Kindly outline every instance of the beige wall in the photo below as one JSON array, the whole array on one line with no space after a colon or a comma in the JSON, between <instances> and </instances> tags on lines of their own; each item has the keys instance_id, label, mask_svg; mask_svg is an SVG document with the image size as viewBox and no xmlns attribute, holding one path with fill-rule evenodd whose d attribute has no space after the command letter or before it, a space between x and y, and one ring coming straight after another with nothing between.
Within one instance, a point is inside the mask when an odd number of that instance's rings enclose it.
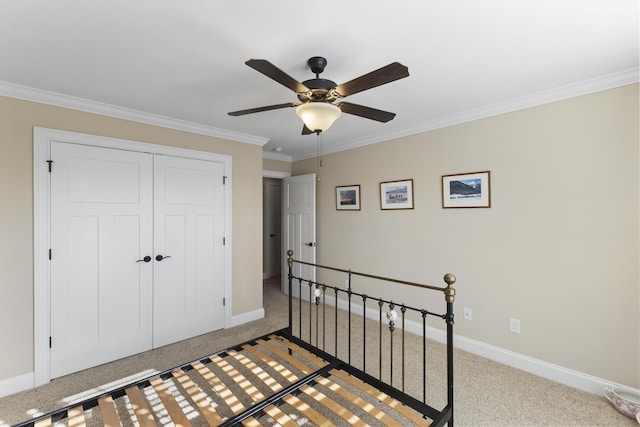
<instances>
[{"instance_id":1,"label":"beige wall","mask_svg":"<svg viewBox=\"0 0 640 427\"><path fill-rule=\"evenodd\" d=\"M290 162L264 158L263 161L263 170L268 171L291 173L292 169L292 163Z\"/></svg>"},{"instance_id":2,"label":"beige wall","mask_svg":"<svg viewBox=\"0 0 640 427\"><path fill-rule=\"evenodd\" d=\"M33 126L44 127L218 153L232 156L232 234L233 314L237 314L260 309L262 305L262 267L261 263L262 221L262 151L260 146L235 142L107 117L8 98L0 97L0 314L0 380L33 371Z\"/></svg>"},{"instance_id":3,"label":"beige wall","mask_svg":"<svg viewBox=\"0 0 640 427\"><path fill-rule=\"evenodd\" d=\"M442 275L448 271L457 274L456 334L594 376L634 387L640 387L639 183L638 84L623 87L325 156L317 196L318 263L442 286ZM441 175L491 170L492 207L488 209L441 209ZM416 209L409 211L380 211L378 182L413 178ZM335 185L361 184L362 211L335 211ZM317 163L312 159L294 163L293 175L315 172ZM408 292L401 294L390 295L397 302L409 303L424 296ZM521 319L521 334L509 333L509 317ZM462 320L463 306L473 309L473 321Z\"/></svg>"}]
</instances>

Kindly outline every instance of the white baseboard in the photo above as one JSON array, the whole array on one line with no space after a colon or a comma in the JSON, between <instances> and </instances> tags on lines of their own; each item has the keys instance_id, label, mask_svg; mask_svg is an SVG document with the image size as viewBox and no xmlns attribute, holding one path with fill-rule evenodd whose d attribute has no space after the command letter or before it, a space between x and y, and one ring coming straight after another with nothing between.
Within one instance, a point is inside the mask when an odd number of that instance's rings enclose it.
<instances>
[{"instance_id":1,"label":"white baseboard","mask_svg":"<svg viewBox=\"0 0 640 427\"><path fill-rule=\"evenodd\" d=\"M241 325L245 323L265 318L265 314L264 307L256 310L251 311L232 316L229 324L225 325L225 328L229 328Z\"/></svg>"},{"instance_id":2,"label":"white baseboard","mask_svg":"<svg viewBox=\"0 0 640 427\"><path fill-rule=\"evenodd\" d=\"M462 336L454 334L454 347L459 349L521 370L565 385L597 395L602 395L603 387L618 387L628 388L630 387L587 374L537 359ZM425 329L428 338L441 343L446 343L446 331L429 326ZM407 331L422 336L422 324L411 320L405 320L405 327ZM378 320L379 316L378 310L368 307L366 313L367 318ZM352 312L362 313L362 305L351 303ZM348 309L348 303L343 300L338 300L338 307L344 310ZM335 304L333 297L327 296L326 301L330 306ZM395 326L401 329L401 324Z\"/></svg>"},{"instance_id":3,"label":"white baseboard","mask_svg":"<svg viewBox=\"0 0 640 427\"><path fill-rule=\"evenodd\" d=\"M574 388L595 394L600 395L604 387L628 387L623 385L524 355L462 336L454 334L454 347L477 355ZM14 377L0 380L0 397L30 389L34 387L34 373L32 372ZM264 308L255 310L232 316L230 324L226 325L227 328L241 325L248 322L265 318ZM427 337L435 341L445 343L446 339L446 331L427 326ZM422 324L407 319L405 326L409 333L422 334ZM368 307L366 316L377 321L379 315L377 310ZM362 306L352 303L352 311L362 313ZM339 299L338 308L347 309L347 302ZM326 301L328 305L334 305L333 297L327 296Z\"/></svg>"},{"instance_id":4,"label":"white baseboard","mask_svg":"<svg viewBox=\"0 0 640 427\"><path fill-rule=\"evenodd\" d=\"M564 367L550 363L485 343L468 338L456 335L454 338L454 346L460 349L489 359L521 370L577 389L585 391L593 394L602 395L603 388L608 387L618 387L629 388L623 385ZM442 335L444 339L444 332L440 331Z\"/></svg>"},{"instance_id":5,"label":"white baseboard","mask_svg":"<svg viewBox=\"0 0 640 427\"><path fill-rule=\"evenodd\" d=\"M0 380L0 397L4 397L13 394L33 388L34 388L34 384L35 378L34 372L30 372L28 373L9 378Z\"/></svg>"}]
</instances>

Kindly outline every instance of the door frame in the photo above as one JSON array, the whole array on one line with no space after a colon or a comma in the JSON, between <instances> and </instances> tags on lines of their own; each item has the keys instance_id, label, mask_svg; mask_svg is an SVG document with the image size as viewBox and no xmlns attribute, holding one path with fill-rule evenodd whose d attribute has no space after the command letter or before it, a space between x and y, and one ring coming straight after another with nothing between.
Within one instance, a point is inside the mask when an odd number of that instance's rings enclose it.
<instances>
[{"instance_id":1,"label":"door frame","mask_svg":"<svg viewBox=\"0 0 640 427\"><path fill-rule=\"evenodd\" d=\"M38 127L34 127L33 134L34 250L34 387L51 382L51 368L49 340L50 334L50 273L49 252L51 248L50 235L50 177L48 162L50 158L50 143L54 141L139 152L210 161L223 162L227 182L224 188L225 209L224 214L226 244L223 249L225 274L224 283L224 291L226 302L224 309L224 326L232 324L232 163L232 156L181 148L88 134Z\"/></svg>"}]
</instances>

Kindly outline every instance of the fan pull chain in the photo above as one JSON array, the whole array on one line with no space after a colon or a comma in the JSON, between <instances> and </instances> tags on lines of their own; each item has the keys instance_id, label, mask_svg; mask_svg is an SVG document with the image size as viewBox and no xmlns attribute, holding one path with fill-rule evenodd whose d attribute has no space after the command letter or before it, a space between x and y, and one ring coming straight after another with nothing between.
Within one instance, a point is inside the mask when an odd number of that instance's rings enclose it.
<instances>
[{"instance_id":1,"label":"fan pull chain","mask_svg":"<svg viewBox=\"0 0 640 427\"><path fill-rule=\"evenodd\" d=\"M317 131L317 182L320 182L320 168L324 166L324 165L322 157L323 156L322 151L322 133Z\"/></svg>"}]
</instances>

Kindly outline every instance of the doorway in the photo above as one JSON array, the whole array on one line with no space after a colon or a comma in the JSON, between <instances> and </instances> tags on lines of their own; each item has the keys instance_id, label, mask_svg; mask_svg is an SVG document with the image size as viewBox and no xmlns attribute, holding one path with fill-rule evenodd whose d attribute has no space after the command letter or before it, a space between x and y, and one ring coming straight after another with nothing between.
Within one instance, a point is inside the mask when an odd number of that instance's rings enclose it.
<instances>
[{"instance_id":1,"label":"doorway","mask_svg":"<svg viewBox=\"0 0 640 427\"><path fill-rule=\"evenodd\" d=\"M280 276L281 272L281 251L282 200L281 196L282 188L282 180L275 178L263 178L263 279L268 279Z\"/></svg>"},{"instance_id":2,"label":"doorway","mask_svg":"<svg viewBox=\"0 0 640 427\"><path fill-rule=\"evenodd\" d=\"M266 182L276 183L280 188L280 192L276 191L276 195L279 199L277 208L280 212L280 218L281 216L282 203L281 198L282 180L292 174L278 171L263 170L263 286L267 286L277 281L279 289L280 287L283 262L282 255L283 251L282 232L282 220L280 219L279 228L280 234L279 241L279 245L269 244L272 232L268 230L267 222L271 220L275 216L268 212L267 206L273 207L275 200L268 202L267 187ZM269 260L277 259L270 268L278 262L279 268L275 273L268 271Z\"/></svg>"}]
</instances>

